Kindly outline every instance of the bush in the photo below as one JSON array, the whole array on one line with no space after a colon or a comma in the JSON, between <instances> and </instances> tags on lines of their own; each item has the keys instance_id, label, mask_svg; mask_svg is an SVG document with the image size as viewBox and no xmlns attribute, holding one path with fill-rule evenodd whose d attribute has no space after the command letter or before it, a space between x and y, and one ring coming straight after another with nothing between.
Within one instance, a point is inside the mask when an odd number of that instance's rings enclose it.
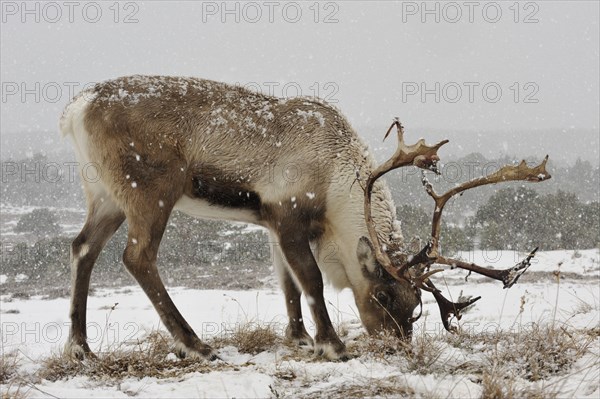
<instances>
[{"instance_id":1,"label":"bush","mask_svg":"<svg viewBox=\"0 0 600 399\"><path fill-rule=\"evenodd\" d=\"M431 234L431 223L432 219L420 206L406 205L401 205L396 208L397 214L397 218L401 223L402 231L407 243L414 239L419 238L426 242L429 238Z\"/></svg>"},{"instance_id":2,"label":"bush","mask_svg":"<svg viewBox=\"0 0 600 399\"><path fill-rule=\"evenodd\" d=\"M24 215L20 218L14 230L16 233L31 233L42 236L53 236L57 235L61 232L61 228L57 221L56 216L47 208L39 208L41 209L36 209L31 212Z\"/></svg>"},{"instance_id":3,"label":"bush","mask_svg":"<svg viewBox=\"0 0 600 399\"><path fill-rule=\"evenodd\" d=\"M407 242L410 242L416 238L421 238L423 246L431 236L432 216L424 211L421 207L410 205L402 205L397 208L397 217L401 222L403 233ZM452 226L442 221L440 240L440 248L442 252L447 255L452 255L461 250L471 250L472 246L473 238L471 230L456 226Z\"/></svg>"},{"instance_id":4,"label":"bush","mask_svg":"<svg viewBox=\"0 0 600 399\"><path fill-rule=\"evenodd\" d=\"M568 249L584 249L598 246L600 230L600 215L598 201L586 204L580 202L575 194L561 191L541 196L532 189L520 187L502 189L493 195L486 204L479 208L474 219L480 230L481 238L480 246L484 249L514 249L527 250L539 246L545 250Z\"/></svg>"},{"instance_id":5,"label":"bush","mask_svg":"<svg viewBox=\"0 0 600 399\"><path fill-rule=\"evenodd\" d=\"M49 158L41 153L36 153L29 157L17 160L11 159L2 159L2 185L0 185L0 194L3 203L19 206L25 205L30 206L53 206L67 203L74 207L85 207L85 201L77 169L67 165L64 161L72 161L71 157L64 159Z\"/></svg>"}]
</instances>

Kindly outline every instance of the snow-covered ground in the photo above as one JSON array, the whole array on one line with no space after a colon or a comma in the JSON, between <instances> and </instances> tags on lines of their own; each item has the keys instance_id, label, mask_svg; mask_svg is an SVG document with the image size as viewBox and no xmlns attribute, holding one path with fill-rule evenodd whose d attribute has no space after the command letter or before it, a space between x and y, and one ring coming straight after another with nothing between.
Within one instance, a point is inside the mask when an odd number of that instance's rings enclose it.
<instances>
[{"instance_id":1,"label":"snow-covered ground","mask_svg":"<svg viewBox=\"0 0 600 399\"><path fill-rule=\"evenodd\" d=\"M510 290L503 290L501 284L472 275L465 284L463 272L449 271L436 279L437 286L455 300L462 290L467 295L482 295L482 299L457 322L461 327L462 333L453 337L443 331L436 302L425 294L424 316L417 322L413 340L414 348L425 345L422 358L402 352L387 353L376 345L369 346L359 321L351 292L326 290L331 318L342 333L352 358L346 362L330 362L317 358L306 348L300 352L281 343L256 355L241 353L233 345L217 348L222 361L214 363L215 371L193 372L170 378L146 377L142 378L128 377L121 380L100 380L83 376L51 382L35 376L42 367L42 360L59 352L68 336L68 299L14 298L8 293L3 293L1 300L2 353L6 364L10 353L18 351L16 371L2 391L19 389L30 397L207 397L340 397L355 396L480 397L488 382L485 372L512 375L511 383L522 392L541 392L544 396L597 398L600 394L600 333L599 250L557 251L540 253L530 271L561 272L555 278L521 281ZM282 295L275 289L240 291L195 290L171 287L170 292L177 306L198 334L207 341L225 335L248 323L272 327L282 335L286 324L285 307ZM149 333L163 328L149 301L137 286L117 289L98 289L88 302L88 333L90 345L95 352L109 351L113 348L137 342ZM525 335L541 326L562 335L564 339L588 340L581 351L573 354L570 363L538 378L527 378L520 364L528 361L517 354L514 362L498 354L506 347L521 351ZM473 260L506 267L515 263L515 253L506 251L496 255L499 265L491 261L490 254L478 254ZM303 303L307 329L315 333L308 309ZM496 337L496 341L477 340L480 336Z\"/></svg>"}]
</instances>

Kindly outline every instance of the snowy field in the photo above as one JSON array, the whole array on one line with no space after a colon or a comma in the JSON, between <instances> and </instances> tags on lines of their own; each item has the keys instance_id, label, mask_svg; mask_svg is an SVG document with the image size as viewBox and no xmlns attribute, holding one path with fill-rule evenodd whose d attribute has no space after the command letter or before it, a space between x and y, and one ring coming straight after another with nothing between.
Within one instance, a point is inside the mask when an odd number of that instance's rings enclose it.
<instances>
[{"instance_id":1,"label":"snowy field","mask_svg":"<svg viewBox=\"0 0 600 399\"><path fill-rule=\"evenodd\" d=\"M0 220L0 399L61 398L501 398L600 398L600 57L600 1L135 1L1 1ZM272 269L275 253L267 229L218 219L253 221L257 218L295 240L323 233L322 260L342 250L353 257L365 223L373 223L391 251L401 223L407 251L419 248L443 208L444 216L432 230L443 254L496 269L511 268L537 246L542 249L516 285L506 291L500 282L451 268L430 277L443 296L454 302L483 297L451 321L456 333L445 331L434 296L424 291L422 314L409 341L365 334L351 290L325 289L326 305L333 325L347 349L348 361L327 361L310 347L286 343L286 304ZM144 228L156 239L171 200L181 199L169 217L160 246L157 267L176 306L201 339L214 348L219 360L178 359L172 339L146 295L122 264L126 246L141 244L126 253L133 267L149 256ZM98 257L92 274L87 309L87 336L93 354L80 361L63 353L70 329L71 247L93 207L95 232L116 222L113 201L128 217ZM363 186L383 170L390 155L393 167L407 166L386 175L387 185L374 185L372 216L364 219ZM440 174L430 179L440 199L433 202L419 170L435 161ZM91 256L97 235L85 230L77 257ZM303 321L312 336L315 325L303 296ZM458 187L469 181L487 186L458 193ZM474 248L505 248L500 251L454 252ZM444 190L457 193L444 207ZM302 254L302 245L289 253Z\"/></svg>"},{"instance_id":2,"label":"snowy field","mask_svg":"<svg viewBox=\"0 0 600 399\"><path fill-rule=\"evenodd\" d=\"M445 293L456 300L460 293L484 297L458 321L461 332L454 336L443 331L436 302L425 294L424 316L418 321L410 349L403 348L390 338L367 338L359 321L351 292L326 290L329 312L352 357L348 362L328 362L314 356L308 348L289 347L278 338L255 353L246 353L227 339L245 331L269 329L282 337L286 322L284 299L276 288L245 291L212 291L171 287L170 291L176 304L198 334L217 348L222 361L189 363L178 359L167 349L159 362L166 368L160 373L151 372L152 365L149 360L147 377L136 371L133 363L118 374L89 372L99 360L71 363L59 354L68 334L68 299L16 298L5 292L1 297L2 337L2 373L7 377L1 391L32 398L129 397L237 397L418 397L431 398L448 397L467 398L490 397L501 391L504 397L581 397L597 398L600 394L600 335L599 250L555 251L539 254L527 277L508 291L484 278L472 276L464 283L464 272L448 271L435 281ZM117 352L125 358L139 356L148 338L164 329L149 301L138 287L96 290L88 304L88 331L90 346L103 359ZM480 254L473 259L504 266L511 266L518 254L506 252ZM303 303L309 332L314 333L308 310Z\"/></svg>"}]
</instances>

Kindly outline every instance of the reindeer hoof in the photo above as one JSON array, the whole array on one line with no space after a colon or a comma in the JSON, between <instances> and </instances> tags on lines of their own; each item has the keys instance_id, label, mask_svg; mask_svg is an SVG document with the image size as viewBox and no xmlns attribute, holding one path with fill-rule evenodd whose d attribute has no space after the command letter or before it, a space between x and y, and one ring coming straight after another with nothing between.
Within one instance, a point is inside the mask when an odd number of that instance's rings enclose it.
<instances>
[{"instance_id":1,"label":"reindeer hoof","mask_svg":"<svg viewBox=\"0 0 600 399\"><path fill-rule=\"evenodd\" d=\"M286 330L285 338L285 342L290 345L305 346L314 347L314 342L310 335L307 332L303 326L301 329L293 329L290 324Z\"/></svg>"},{"instance_id":2,"label":"reindeer hoof","mask_svg":"<svg viewBox=\"0 0 600 399\"><path fill-rule=\"evenodd\" d=\"M175 355L181 359L194 359L215 361L220 359L219 357L209 345L205 344L199 340L190 346L188 346L180 342L175 345Z\"/></svg>"},{"instance_id":3,"label":"reindeer hoof","mask_svg":"<svg viewBox=\"0 0 600 399\"><path fill-rule=\"evenodd\" d=\"M334 361L346 361L350 359L346 351L345 345L338 339L337 342L317 342L315 345L315 355L324 357L329 360Z\"/></svg>"},{"instance_id":4,"label":"reindeer hoof","mask_svg":"<svg viewBox=\"0 0 600 399\"><path fill-rule=\"evenodd\" d=\"M96 356L91 350L86 342L79 343L74 341L69 340L66 344L64 348L64 352L69 358L81 361L87 358L96 358Z\"/></svg>"}]
</instances>

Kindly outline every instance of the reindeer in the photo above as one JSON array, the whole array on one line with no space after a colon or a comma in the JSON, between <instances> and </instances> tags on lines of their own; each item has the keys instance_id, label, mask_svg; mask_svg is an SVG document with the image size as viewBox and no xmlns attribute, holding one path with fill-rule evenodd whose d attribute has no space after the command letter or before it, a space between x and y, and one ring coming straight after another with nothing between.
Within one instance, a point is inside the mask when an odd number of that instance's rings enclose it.
<instances>
[{"instance_id":1,"label":"reindeer","mask_svg":"<svg viewBox=\"0 0 600 399\"><path fill-rule=\"evenodd\" d=\"M59 124L63 135L72 139L79 165L95 164L99 179L82 179L88 207L86 222L71 246L71 326L66 351L77 358L93 355L86 341L86 307L91 271L104 245L124 221L128 222L128 239L122 258L126 268L141 286L175 340L179 357L216 359L215 350L200 340L175 306L161 280L156 264L158 248L171 212L175 209L199 218L220 219L257 224L268 229L273 247L274 266L283 290L289 321L285 338L292 343L313 345L315 352L331 360L347 360L345 347L333 328L323 297L323 273L336 289L351 287L363 325L370 334L389 332L403 339L410 339L413 323L419 318L412 315L421 302L421 290L432 292L439 303L445 327L452 331L447 319L479 298L456 304L445 299L429 278L439 270L428 270L433 263L468 269L501 280L510 287L527 268L532 255L512 269L496 271L441 256L438 251L441 211L449 198L465 189L506 180L543 180L549 178L543 163L535 168L509 167L438 197L424 177L425 188L436 202L431 240L416 256L407 255L388 186L378 178L394 168L411 165L437 172L438 150L447 140L430 147L422 140L411 146L405 145L402 126L395 120L385 137L396 125L400 145L392 158L377 168L370 153L342 114L335 108L317 99L302 98L280 99L219 82L190 78L150 76L132 76L106 81L78 94L66 108ZM317 329L314 339L307 333L301 311L300 293L304 293Z\"/></svg>"}]
</instances>

